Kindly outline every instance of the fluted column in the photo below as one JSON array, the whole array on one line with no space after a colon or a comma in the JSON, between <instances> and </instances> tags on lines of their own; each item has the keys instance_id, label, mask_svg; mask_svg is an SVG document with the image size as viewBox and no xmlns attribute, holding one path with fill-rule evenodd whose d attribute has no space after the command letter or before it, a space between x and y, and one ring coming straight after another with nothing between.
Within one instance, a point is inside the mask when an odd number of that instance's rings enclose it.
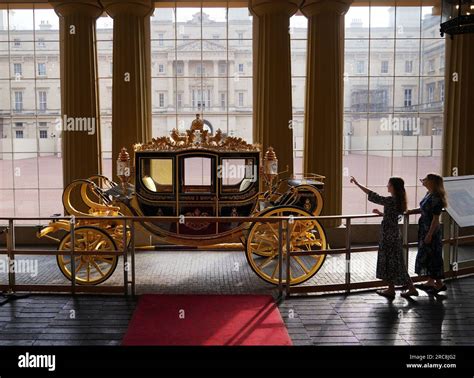
<instances>
[{"instance_id":1,"label":"fluted column","mask_svg":"<svg viewBox=\"0 0 474 378\"><path fill-rule=\"evenodd\" d=\"M471 150L474 139L473 115L472 108L474 101L474 34L465 34L457 35L452 39L447 35L446 40L446 50L445 105L443 151L443 172L444 176L463 175L474 175L474 155Z\"/></svg>"},{"instance_id":2,"label":"fluted column","mask_svg":"<svg viewBox=\"0 0 474 378\"><path fill-rule=\"evenodd\" d=\"M134 143L150 141L152 132L151 116L151 65L150 16L154 9L152 0L102 0L106 12L114 19L113 42L113 73L112 106L112 149L113 175L116 179L116 159L122 146L131 150Z\"/></svg>"},{"instance_id":3,"label":"fluted column","mask_svg":"<svg viewBox=\"0 0 474 378\"><path fill-rule=\"evenodd\" d=\"M352 2L348 0L306 0L301 9L303 13L308 19L307 68L305 114L304 171L308 173L317 173L326 176L325 185L323 214L328 215L342 214L342 177L343 135L343 96L344 16ZM328 226L338 226L340 221L324 223Z\"/></svg>"},{"instance_id":4,"label":"fluted column","mask_svg":"<svg viewBox=\"0 0 474 378\"><path fill-rule=\"evenodd\" d=\"M254 84L255 88L254 103L254 115L253 142L262 144L264 150L271 146L275 149L279 162L279 170L284 171L287 165L291 173L293 169L293 142L291 125L292 115L291 57L290 48L289 19L297 10L303 0L249 0L249 7L255 17L254 30L255 43L257 47L254 51Z\"/></svg>"},{"instance_id":5,"label":"fluted column","mask_svg":"<svg viewBox=\"0 0 474 378\"><path fill-rule=\"evenodd\" d=\"M76 0L72 1L49 1L60 18L61 108L63 130L61 134L62 144L63 184L67 185L75 179L86 178L101 172L101 144L99 98L97 76L96 25L96 20L103 11L98 1L89 0Z\"/></svg>"}]
</instances>

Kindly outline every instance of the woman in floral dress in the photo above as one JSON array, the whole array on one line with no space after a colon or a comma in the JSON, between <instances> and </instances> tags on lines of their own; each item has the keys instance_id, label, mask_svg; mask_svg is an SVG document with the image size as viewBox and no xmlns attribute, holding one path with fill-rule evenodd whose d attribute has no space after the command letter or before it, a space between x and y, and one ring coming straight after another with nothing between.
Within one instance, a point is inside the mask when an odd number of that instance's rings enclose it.
<instances>
[{"instance_id":1,"label":"woman in floral dress","mask_svg":"<svg viewBox=\"0 0 474 378\"><path fill-rule=\"evenodd\" d=\"M402 239L398 222L401 215L406 211L407 203L406 193L403 179L396 177L391 177L388 182L387 187L390 196L385 197L378 194L359 184L355 178L351 176L351 182L358 186L361 190L368 194L368 200L374 203L385 206L383 213L376 209L372 211L383 216L382 227L378 253L376 277L387 283L388 289L376 291L377 293L390 299L395 298L395 285L405 286L409 289L401 294L403 297L416 296L418 292L413 285L412 281L407 271L403 255L403 250Z\"/></svg>"},{"instance_id":2,"label":"woman in floral dress","mask_svg":"<svg viewBox=\"0 0 474 378\"><path fill-rule=\"evenodd\" d=\"M418 251L415 264L415 272L420 275L425 276L429 276L427 282L418 287L429 292L437 293L447 289L442 280L444 277L444 266L442 252L442 231L440 225L440 217L443 207L447 206L446 194L442 177L432 173L420 180L427 189L427 193L420 203L420 208L407 211L408 214L422 214L419 219L418 240Z\"/></svg>"}]
</instances>

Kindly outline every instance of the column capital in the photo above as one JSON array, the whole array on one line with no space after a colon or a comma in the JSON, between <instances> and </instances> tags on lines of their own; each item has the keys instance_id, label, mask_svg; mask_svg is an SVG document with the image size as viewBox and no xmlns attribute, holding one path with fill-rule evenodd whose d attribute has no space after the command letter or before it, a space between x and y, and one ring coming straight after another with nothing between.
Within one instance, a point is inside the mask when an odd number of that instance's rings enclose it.
<instances>
[{"instance_id":1,"label":"column capital","mask_svg":"<svg viewBox=\"0 0 474 378\"><path fill-rule=\"evenodd\" d=\"M300 9L305 16L309 18L319 14L335 13L336 15L343 16L348 10L353 0L305 0L303 4Z\"/></svg>"},{"instance_id":2,"label":"column capital","mask_svg":"<svg viewBox=\"0 0 474 378\"><path fill-rule=\"evenodd\" d=\"M120 15L130 15L146 17L152 14L155 8L153 0L101 0L105 10L110 17L114 18Z\"/></svg>"},{"instance_id":3,"label":"column capital","mask_svg":"<svg viewBox=\"0 0 474 378\"><path fill-rule=\"evenodd\" d=\"M49 2L54 9L58 16L62 17L66 17L72 15L82 15L89 16L92 18L97 18L103 13L103 9L101 4L96 0L81 0L65 1L49 0Z\"/></svg>"},{"instance_id":4,"label":"column capital","mask_svg":"<svg viewBox=\"0 0 474 378\"><path fill-rule=\"evenodd\" d=\"M260 16L272 14L279 14L283 13L290 17L295 14L303 2L303 0L249 0L249 8L255 15Z\"/></svg>"}]
</instances>

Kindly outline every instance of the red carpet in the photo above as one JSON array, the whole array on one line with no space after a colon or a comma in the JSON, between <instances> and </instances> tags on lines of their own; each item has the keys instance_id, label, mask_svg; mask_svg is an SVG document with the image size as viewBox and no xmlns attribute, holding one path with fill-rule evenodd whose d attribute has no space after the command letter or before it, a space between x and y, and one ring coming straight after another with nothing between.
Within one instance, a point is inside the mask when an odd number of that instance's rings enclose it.
<instances>
[{"instance_id":1,"label":"red carpet","mask_svg":"<svg viewBox=\"0 0 474 378\"><path fill-rule=\"evenodd\" d=\"M271 296L256 295L143 295L140 299L121 345L292 345L291 341L274 300Z\"/></svg>"}]
</instances>

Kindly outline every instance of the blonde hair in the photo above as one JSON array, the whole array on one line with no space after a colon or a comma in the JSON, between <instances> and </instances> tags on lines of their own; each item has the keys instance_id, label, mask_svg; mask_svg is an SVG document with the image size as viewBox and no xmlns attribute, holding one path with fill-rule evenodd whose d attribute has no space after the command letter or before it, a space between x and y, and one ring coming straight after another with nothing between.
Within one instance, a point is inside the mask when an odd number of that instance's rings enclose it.
<instances>
[{"instance_id":1,"label":"blonde hair","mask_svg":"<svg viewBox=\"0 0 474 378\"><path fill-rule=\"evenodd\" d=\"M444 182L443 177L435 173L430 173L425 177L432 183L433 189L432 187L432 192L437 195L441 199L443 206L443 207L447 207L447 194L444 187Z\"/></svg>"}]
</instances>

